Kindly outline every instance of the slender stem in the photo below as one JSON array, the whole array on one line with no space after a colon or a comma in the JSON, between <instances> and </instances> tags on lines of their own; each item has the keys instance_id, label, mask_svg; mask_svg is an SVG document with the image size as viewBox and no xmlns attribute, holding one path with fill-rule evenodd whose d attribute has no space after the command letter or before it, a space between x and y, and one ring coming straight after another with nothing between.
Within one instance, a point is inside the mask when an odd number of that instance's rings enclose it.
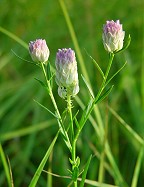
<instances>
[{"instance_id":1,"label":"slender stem","mask_svg":"<svg viewBox=\"0 0 144 187\"><path fill-rule=\"evenodd\" d=\"M78 130L75 136L75 140L77 140L80 133L85 123L88 118L88 117L92 111L94 107L96 102L99 98L101 94L105 87L107 78L111 67L113 61L114 55L113 53L110 53L109 63L105 74L104 77L106 78L104 78L100 88L91 106L88 112L87 113L86 117L85 115L85 119L84 122L83 120L81 125L80 123L81 128L79 129ZM81 121L79 122L81 123Z\"/></svg>"},{"instance_id":2,"label":"slender stem","mask_svg":"<svg viewBox=\"0 0 144 187\"><path fill-rule=\"evenodd\" d=\"M67 141L65 141L67 145L70 150L70 152L72 151L72 147L67 133L64 126L63 125L61 116L56 103L52 90L50 82L47 77L46 71L45 70L44 65L42 62L41 65L44 75L45 79L47 83L49 94L53 104L56 111L56 114L58 118L58 121L60 125L60 129L63 135L65 136L66 140Z\"/></svg>"},{"instance_id":3,"label":"slender stem","mask_svg":"<svg viewBox=\"0 0 144 187\"><path fill-rule=\"evenodd\" d=\"M90 82L90 81L87 69L86 68L82 54L80 48L77 37L75 33L75 31L69 15L64 0L59 0L59 2L61 6L61 8L63 12L67 25L72 39L74 46L75 49L79 60L80 65L82 72L82 73L87 81L88 81L89 85L92 86ZM99 125L100 124L102 126L103 126L102 118L99 110L98 105L95 105L94 110L95 115L97 119ZM101 129L102 132L102 127Z\"/></svg>"},{"instance_id":4,"label":"slender stem","mask_svg":"<svg viewBox=\"0 0 144 187\"><path fill-rule=\"evenodd\" d=\"M59 111L57 107L57 105L54 98L51 87L50 82L47 77L46 71L45 70L44 65L45 64L41 63L42 71L43 69L44 76L46 80L49 91L49 94L51 98L53 104L56 111L56 113L59 119L61 120L61 117Z\"/></svg>"},{"instance_id":5,"label":"slender stem","mask_svg":"<svg viewBox=\"0 0 144 187\"><path fill-rule=\"evenodd\" d=\"M70 121L71 133L72 149L72 150L71 154L73 163L77 162L76 161L76 142L74 138L74 130L73 123L72 110L71 97L68 93L67 100L67 106L70 117ZM77 187L77 181L78 180L74 181L74 187ZM74 171L75 164L73 164L72 167L72 171Z\"/></svg>"},{"instance_id":6,"label":"slender stem","mask_svg":"<svg viewBox=\"0 0 144 187\"><path fill-rule=\"evenodd\" d=\"M76 142L77 141L73 140L72 145L72 160L75 164L76 160ZM77 187L77 178L75 182L74 180L74 187ZM72 169L73 172L75 166L73 164Z\"/></svg>"},{"instance_id":7,"label":"slender stem","mask_svg":"<svg viewBox=\"0 0 144 187\"><path fill-rule=\"evenodd\" d=\"M74 134L73 121L72 112L71 107L72 109L71 98L71 97L68 93L67 100L67 107L69 114L70 118L70 122L71 134L71 141L73 141Z\"/></svg>"},{"instance_id":8,"label":"slender stem","mask_svg":"<svg viewBox=\"0 0 144 187\"><path fill-rule=\"evenodd\" d=\"M97 101L100 96L102 92L105 87L106 82L111 66L113 61L114 55L113 53L110 53L109 63L105 74L104 77L106 78L104 78L98 93L95 99L95 103Z\"/></svg>"}]
</instances>

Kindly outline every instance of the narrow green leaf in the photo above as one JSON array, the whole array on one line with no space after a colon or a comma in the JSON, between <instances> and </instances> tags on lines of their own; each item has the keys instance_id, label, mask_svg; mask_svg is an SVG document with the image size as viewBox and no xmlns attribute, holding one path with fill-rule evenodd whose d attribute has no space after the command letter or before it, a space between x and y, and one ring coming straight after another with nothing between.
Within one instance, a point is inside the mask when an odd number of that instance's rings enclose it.
<instances>
[{"instance_id":1,"label":"narrow green leaf","mask_svg":"<svg viewBox=\"0 0 144 187\"><path fill-rule=\"evenodd\" d=\"M62 137L63 135L63 139L67 147L68 147L70 151L71 153L72 148L69 138L67 131L66 132L64 125L62 128L63 123L62 125L59 119L57 120L58 122L59 127Z\"/></svg>"},{"instance_id":2,"label":"narrow green leaf","mask_svg":"<svg viewBox=\"0 0 144 187\"><path fill-rule=\"evenodd\" d=\"M42 172L45 165L49 157L54 146L59 134L59 130L52 142L47 151L40 164L33 177L30 183L29 187L35 187L41 174L41 172Z\"/></svg>"},{"instance_id":3,"label":"narrow green leaf","mask_svg":"<svg viewBox=\"0 0 144 187\"><path fill-rule=\"evenodd\" d=\"M84 185L87 173L90 163L92 156L91 154L85 166L84 170L82 174L82 179L80 183L80 186L78 187L84 187Z\"/></svg>"},{"instance_id":4,"label":"narrow green leaf","mask_svg":"<svg viewBox=\"0 0 144 187\"><path fill-rule=\"evenodd\" d=\"M78 129L80 128L77 118L75 116L74 120L76 125Z\"/></svg>"},{"instance_id":5,"label":"narrow green leaf","mask_svg":"<svg viewBox=\"0 0 144 187\"><path fill-rule=\"evenodd\" d=\"M85 123L89 117L89 116L95 105L97 103L103 100L112 90L113 86L111 86L103 95L99 97L99 99L95 101L95 99L90 99L89 103L88 104L85 108L83 112L82 117L81 117L79 125L80 125L80 130L79 128L76 134L75 139L77 139L80 133L80 132L82 129Z\"/></svg>"},{"instance_id":6,"label":"narrow green leaf","mask_svg":"<svg viewBox=\"0 0 144 187\"><path fill-rule=\"evenodd\" d=\"M9 168L10 177L11 181L11 187L14 187L14 184L13 179L11 166L9 158L7 157Z\"/></svg>"},{"instance_id":7,"label":"narrow green leaf","mask_svg":"<svg viewBox=\"0 0 144 187\"><path fill-rule=\"evenodd\" d=\"M38 63L27 60L17 55L15 51L14 53L14 50L11 49L12 52L15 56L23 61L27 62L34 65L39 66L39 64Z\"/></svg>"},{"instance_id":8,"label":"narrow green leaf","mask_svg":"<svg viewBox=\"0 0 144 187\"><path fill-rule=\"evenodd\" d=\"M33 78L36 80L46 89L48 89L47 85L39 79L37 78Z\"/></svg>"},{"instance_id":9,"label":"narrow green leaf","mask_svg":"<svg viewBox=\"0 0 144 187\"><path fill-rule=\"evenodd\" d=\"M8 164L6 160L6 158L2 147L0 143L0 154L2 162L5 172L6 178L7 178L8 186L11 187L12 186L11 183L11 178L9 169Z\"/></svg>"},{"instance_id":10,"label":"narrow green leaf","mask_svg":"<svg viewBox=\"0 0 144 187\"><path fill-rule=\"evenodd\" d=\"M110 78L106 83L105 86L118 74L125 66L127 63L126 61L123 66Z\"/></svg>"},{"instance_id":11,"label":"narrow green leaf","mask_svg":"<svg viewBox=\"0 0 144 187\"><path fill-rule=\"evenodd\" d=\"M58 117L46 107L40 103L38 101L34 100L37 104L46 110L56 118Z\"/></svg>"},{"instance_id":12,"label":"narrow green leaf","mask_svg":"<svg viewBox=\"0 0 144 187\"><path fill-rule=\"evenodd\" d=\"M97 134L99 134L99 129L96 123L95 124L95 120L91 115L90 113L89 119ZM84 104L78 96L76 96L75 99L80 107L81 107L82 110L84 110L84 106L85 108Z\"/></svg>"},{"instance_id":13,"label":"narrow green leaf","mask_svg":"<svg viewBox=\"0 0 144 187\"><path fill-rule=\"evenodd\" d=\"M94 98L94 95L92 89L91 90L90 86L86 80L83 76L84 75L81 75L83 80L87 87L89 91L92 98Z\"/></svg>"},{"instance_id":14,"label":"narrow green leaf","mask_svg":"<svg viewBox=\"0 0 144 187\"><path fill-rule=\"evenodd\" d=\"M90 56L86 50L85 50L87 54L92 60L92 61L96 66L101 75L102 75L103 79L105 79L105 78L104 74L102 70L98 64L95 60L95 59L92 58L92 56Z\"/></svg>"},{"instance_id":15,"label":"narrow green leaf","mask_svg":"<svg viewBox=\"0 0 144 187\"><path fill-rule=\"evenodd\" d=\"M87 120L88 116L92 109L92 105L94 105L93 101L95 100L91 99L90 100L84 110L80 121L80 128L82 128L86 120Z\"/></svg>"},{"instance_id":16,"label":"narrow green leaf","mask_svg":"<svg viewBox=\"0 0 144 187\"><path fill-rule=\"evenodd\" d=\"M143 145L139 153L136 164L134 171L134 174L133 175L131 187L137 187L137 184L139 176L140 169L142 162L144 154L144 147Z\"/></svg>"},{"instance_id":17,"label":"narrow green leaf","mask_svg":"<svg viewBox=\"0 0 144 187\"><path fill-rule=\"evenodd\" d=\"M105 99L109 94L112 90L114 85L112 85L104 94L99 97L99 99L94 103L97 103Z\"/></svg>"},{"instance_id":18,"label":"narrow green leaf","mask_svg":"<svg viewBox=\"0 0 144 187\"><path fill-rule=\"evenodd\" d=\"M73 120L75 123L78 129L79 129L79 124L77 118L77 116L79 112L79 109L73 117Z\"/></svg>"}]
</instances>

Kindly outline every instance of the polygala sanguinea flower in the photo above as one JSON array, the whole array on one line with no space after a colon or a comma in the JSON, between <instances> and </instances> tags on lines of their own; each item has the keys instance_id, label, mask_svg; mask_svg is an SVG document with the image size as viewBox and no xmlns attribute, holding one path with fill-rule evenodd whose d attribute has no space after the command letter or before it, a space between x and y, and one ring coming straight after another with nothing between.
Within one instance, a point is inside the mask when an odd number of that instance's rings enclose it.
<instances>
[{"instance_id":1,"label":"polygala sanguinea flower","mask_svg":"<svg viewBox=\"0 0 144 187\"><path fill-rule=\"evenodd\" d=\"M30 41L29 46L29 50L31 57L34 62L38 62L45 63L47 60L48 62L49 54L50 54L49 49L47 45L45 40L41 39L37 39L34 41Z\"/></svg>"},{"instance_id":2,"label":"polygala sanguinea flower","mask_svg":"<svg viewBox=\"0 0 144 187\"><path fill-rule=\"evenodd\" d=\"M103 27L103 35L102 33L103 42L105 50L111 53L115 51L118 51L122 49L123 48L123 44L125 35L125 31L123 31L122 25L119 20L115 21L115 23L112 19L112 21L106 21L106 23Z\"/></svg>"},{"instance_id":3,"label":"polygala sanguinea flower","mask_svg":"<svg viewBox=\"0 0 144 187\"><path fill-rule=\"evenodd\" d=\"M63 48L64 49L59 49L56 55L56 59L55 63L56 67L56 82L58 86L58 93L60 97L64 98L68 95L72 96L73 98L79 91L79 85L77 69L77 64L75 54L75 53L70 47L69 49Z\"/></svg>"}]
</instances>

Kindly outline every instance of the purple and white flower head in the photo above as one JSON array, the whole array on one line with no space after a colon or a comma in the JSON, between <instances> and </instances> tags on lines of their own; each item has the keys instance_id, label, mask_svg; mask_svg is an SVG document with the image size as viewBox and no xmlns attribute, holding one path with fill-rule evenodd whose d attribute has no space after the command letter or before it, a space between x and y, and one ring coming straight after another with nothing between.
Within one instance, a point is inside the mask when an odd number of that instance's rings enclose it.
<instances>
[{"instance_id":1,"label":"purple and white flower head","mask_svg":"<svg viewBox=\"0 0 144 187\"><path fill-rule=\"evenodd\" d=\"M123 31L122 26L122 25L119 20L115 21L115 23L112 19L112 21L106 21L106 23L103 27L103 35L102 33L103 42L105 50L111 53L115 51L118 51L122 49L123 48L123 44L125 35L125 31Z\"/></svg>"},{"instance_id":2,"label":"purple and white flower head","mask_svg":"<svg viewBox=\"0 0 144 187\"><path fill-rule=\"evenodd\" d=\"M29 50L31 57L34 62L38 62L45 63L47 60L48 62L49 54L50 54L49 49L47 45L45 40L41 39L38 39L34 41L30 41L29 46Z\"/></svg>"},{"instance_id":3,"label":"purple and white flower head","mask_svg":"<svg viewBox=\"0 0 144 187\"><path fill-rule=\"evenodd\" d=\"M56 67L56 82L58 86L58 93L60 97L64 98L68 95L70 95L74 97L79 91L79 85L77 69L77 64L76 60L75 53L71 48L67 49L63 48L65 49L59 49L56 55L56 59L55 63Z\"/></svg>"}]
</instances>

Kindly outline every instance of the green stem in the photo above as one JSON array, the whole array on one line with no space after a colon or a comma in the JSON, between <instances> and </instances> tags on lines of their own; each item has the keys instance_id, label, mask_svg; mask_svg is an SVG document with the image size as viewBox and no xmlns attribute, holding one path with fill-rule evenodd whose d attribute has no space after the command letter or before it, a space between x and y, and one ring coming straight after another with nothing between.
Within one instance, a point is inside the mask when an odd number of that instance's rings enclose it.
<instances>
[{"instance_id":1,"label":"green stem","mask_svg":"<svg viewBox=\"0 0 144 187\"><path fill-rule=\"evenodd\" d=\"M47 83L48 89L49 94L53 104L56 111L56 114L58 118L58 121L60 125L60 129L63 135L64 135L66 139L65 143L66 141L66 144L70 150L71 151L72 151L72 147L67 133L64 126L63 125L61 116L56 103L52 90L50 82L48 79L45 68L43 63L41 63L41 67L43 71L44 76Z\"/></svg>"},{"instance_id":2,"label":"green stem","mask_svg":"<svg viewBox=\"0 0 144 187\"><path fill-rule=\"evenodd\" d=\"M91 106L88 112L87 113L86 117L85 115L85 119L86 120L82 121L82 124L80 124L81 128L79 129L78 130L75 136L75 140L77 141L79 135L82 129L88 118L88 117L92 111L94 107L96 102L99 98L101 94L105 87L107 78L111 67L113 61L114 55L113 53L110 53L109 63L105 74L104 77L106 78L104 78L100 88ZM79 122L81 123L81 121ZM103 130L102 132L104 132Z\"/></svg>"},{"instance_id":3,"label":"green stem","mask_svg":"<svg viewBox=\"0 0 144 187\"><path fill-rule=\"evenodd\" d=\"M57 107L57 105L55 101L51 87L50 82L47 77L46 71L45 70L44 65L45 64L41 63L42 71L43 69L44 76L46 80L49 91L49 94L51 98L53 104L56 111L56 113L60 121L62 122L61 116Z\"/></svg>"},{"instance_id":4,"label":"green stem","mask_svg":"<svg viewBox=\"0 0 144 187\"><path fill-rule=\"evenodd\" d=\"M71 107L72 109L71 101L71 97L69 94L67 97L67 107L70 118L70 122L71 134L71 142L73 140L74 134L73 121L72 112Z\"/></svg>"},{"instance_id":5,"label":"green stem","mask_svg":"<svg viewBox=\"0 0 144 187\"><path fill-rule=\"evenodd\" d=\"M72 110L71 97L68 93L67 100L67 106L70 117L70 122L71 136L72 147L72 151L71 154L73 163L77 162L76 161L76 142L74 138L74 130L73 123ZM72 164L72 173L74 171L75 165L76 164ZM74 181L74 187L77 187L77 181L78 180Z\"/></svg>"},{"instance_id":6,"label":"green stem","mask_svg":"<svg viewBox=\"0 0 144 187\"><path fill-rule=\"evenodd\" d=\"M95 102L98 100L102 92L105 87L106 82L111 66L113 61L114 55L113 53L110 53L109 63L105 74L104 77L103 81L100 88L98 93L95 99Z\"/></svg>"},{"instance_id":7,"label":"green stem","mask_svg":"<svg viewBox=\"0 0 144 187\"><path fill-rule=\"evenodd\" d=\"M73 140L72 145L72 160L74 164L76 161L76 142L77 141ZM77 178L75 182L74 180L74 187L77 187ZM73 164L72 167L72 171L74 171L75 166Z\"/></svg>"}]
</instances>

